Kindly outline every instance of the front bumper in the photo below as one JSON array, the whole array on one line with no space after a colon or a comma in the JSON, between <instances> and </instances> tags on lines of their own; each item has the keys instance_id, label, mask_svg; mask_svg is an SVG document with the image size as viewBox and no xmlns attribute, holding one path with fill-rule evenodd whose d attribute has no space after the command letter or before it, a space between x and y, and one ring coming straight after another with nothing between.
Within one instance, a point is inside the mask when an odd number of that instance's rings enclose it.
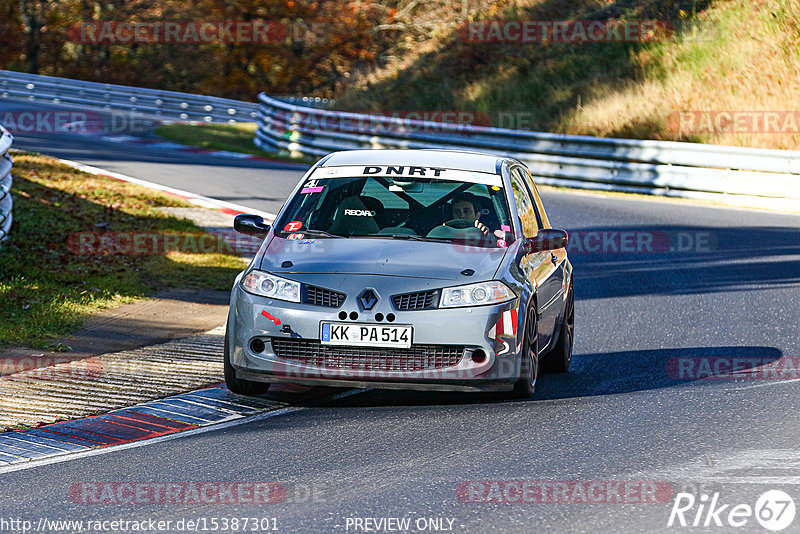
<instances>
[{"instance_id":1,"label":"front bumper","mask_svg":"<svg viewBox=\"0 0 800 534\"><path fill-rule=\"evenodd\" d=\"M401 311L394 309L387 294L371 311L362 311L351 291L341 308L330 308L265 298L245 292L237 283L232 291L229 321L229 354L238 378L252 381L279 382L340 387L375 387L380 388L455 391L505 391L511 389L519 376L519 355L522 328L516 328L518 299L503 304L466 308ZM354 324L413 325L413 346L420 350L419 345L464 347L457 362L450 360L447 364L400 371L374 368L369 365L369 349L362 350L366 359L356 368L328 365L310 365L278 355L271 342L273 338L303 341L314 347L319 347L320 321L342 322L339 316L340 311L359 313L358 319L343 321ZM397 318L391 323L375 320L376 313L386 317L390 312ZM370 280L362 280L355 285L370 287ZM391 351L394 357L401 357L402 350ZM498 323L505 318L505 327L498 329ZM254 351L253 340L263 341L263 347L257 343ZM508 324L513 312L514 324ZM273 319L261 314L266 311Z\"/></svg>"}]
</instances>

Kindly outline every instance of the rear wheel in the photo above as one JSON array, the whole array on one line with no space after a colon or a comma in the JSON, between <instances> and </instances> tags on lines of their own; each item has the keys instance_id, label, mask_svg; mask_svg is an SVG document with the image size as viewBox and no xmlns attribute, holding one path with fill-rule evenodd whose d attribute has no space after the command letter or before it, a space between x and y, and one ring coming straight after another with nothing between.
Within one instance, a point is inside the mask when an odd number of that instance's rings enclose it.
<instances>
[{"instance_id":1,"label":"rear wheel","mask_svg":"<svg viewBox=\"0 0 800 534\"><path fill-rule=\"evenodd\" d=\"M574 343L574 294L571 284L568 293L568 294L558 342L542 361L542 371L549 373L559 373L568 372L571 362Z\"/></svg>"},{"instance_id":2,"label":"rear wheel","mask_svg":"<svg viewBox=\"0 0 800 534\"><path fill-rule=\"evenodd\" d=\"M230 361L229 340L227 328L226 329L224 340L224 375L226 386L231 392L246 395L260 395L266 393L270 387L270 383L255 382L237 378L235 370Z\"/></svg>"},{"instance_id":3,"label":"rear wheel","mask_svg":"<svg viewBox=\"0 0 800 534\"><path fill-rule=\"evenodd\" d=\"M535 306L531 303L524 326L525 332L523 342L522 356L519 380L515 384L512 396L516 398L526 398L530 397L534 394L538 375L538 341L537 324Z\"/></svg>"}]
</instances>

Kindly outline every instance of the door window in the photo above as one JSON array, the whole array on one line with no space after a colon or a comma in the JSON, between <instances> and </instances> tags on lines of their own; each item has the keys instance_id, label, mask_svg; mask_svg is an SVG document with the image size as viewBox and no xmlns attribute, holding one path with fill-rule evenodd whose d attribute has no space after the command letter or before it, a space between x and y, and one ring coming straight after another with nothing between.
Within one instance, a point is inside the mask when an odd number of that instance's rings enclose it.
<instances>
[{"instance_id":1,"label":"door window","mask_svg":"<svg viewBox=\"0 0 800 534\"><path fill-rule=\"evenodd\" d=\"M527 187L526 186L519 167L513 167L510 174L513 193L517 209L523 228L524 235L527 237L532 237L536 235L540 228L536 213L535 206Z\"/></svg>"}]
</instances>

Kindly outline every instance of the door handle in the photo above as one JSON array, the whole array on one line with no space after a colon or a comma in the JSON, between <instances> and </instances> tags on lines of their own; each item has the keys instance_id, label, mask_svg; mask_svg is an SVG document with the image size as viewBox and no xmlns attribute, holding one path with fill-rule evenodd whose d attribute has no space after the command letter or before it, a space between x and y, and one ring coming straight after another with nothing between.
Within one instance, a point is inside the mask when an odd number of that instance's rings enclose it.
<instances>
[{"instance_id":1,"label":"door handle","mask_svg":"<svg viewBox=\"0 0 800 534\"><path fill-rule=\"evenodd\" d=\"M551 262L552 260L553 264L556 264L558 260L558 257L553 253L551 253Z\"/></svg>"}]
</instances>

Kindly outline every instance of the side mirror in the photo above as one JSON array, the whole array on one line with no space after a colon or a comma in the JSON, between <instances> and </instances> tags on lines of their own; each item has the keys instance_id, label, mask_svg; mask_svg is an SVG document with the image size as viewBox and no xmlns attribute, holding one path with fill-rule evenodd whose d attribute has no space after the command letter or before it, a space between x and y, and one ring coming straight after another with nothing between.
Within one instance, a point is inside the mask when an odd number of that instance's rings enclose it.
<instances>
[{"instance_id":1,"label":"side mirror","mask_svg":"<svg viewBox=\"0 0 800 534\"><path fill-rule=\"evenodd\" d=\"M249 214L240 214L235 217L234 222L234 229L238 232L244 234L262 237L267 235L270 230L270 225L266 224L261 216Z\"/></svg>"},{"instance_id":2,"label":"side mirror","mask_svg":"<svg viewBox=\"0 0 800 534\"><path fill-rule=\"evenodd\" d=\"M557 229L545 229L539 231L535 237L525 238L524 248L527 254L558 249L566 247L568 242L568 235L565 230Z\"/></svg>"}]
</instances>

